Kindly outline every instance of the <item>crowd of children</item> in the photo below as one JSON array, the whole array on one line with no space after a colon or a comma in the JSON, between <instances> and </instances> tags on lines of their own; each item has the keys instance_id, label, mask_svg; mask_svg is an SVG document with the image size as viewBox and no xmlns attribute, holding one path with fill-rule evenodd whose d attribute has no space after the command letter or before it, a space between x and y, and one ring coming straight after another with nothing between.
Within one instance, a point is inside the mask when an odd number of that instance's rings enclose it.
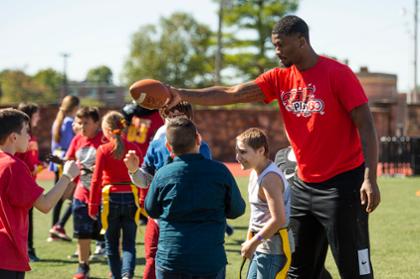
<instances>
[{"instance_id":1,"label":"crowd of children","mask_svg":"<svg viewBox=\"0 0 420 279\"><path fill-rule=\"evenodd\" d=\"M89 278L91 258L106 250L110 278L134 278L136 263L136 237L141 217L147 216L144 240L146 262L143 277L147 279L194 278L225 278L227 260L224 248L224 236L233 232L225 219L239 217L245 212L245 204L234 178L224 165L212 159L209 146L201 137L193 121L193 112L190 104L182 101L168 112L146 111L131 103L119 111L109 111L102 118L99 109L92 107L81 107L78 97L66 96L62 101L51 129L52 139L49 169L54 172L56 185L46 195L36 181L36 174L47 165L39 160L37 140L32 131L42 116L36 104L21 104L17 109L0 109L0 247L0 255L7 253L8 259L0 263L0 278L24 278L26 271L30 270L29 261L38 261L33 244L32 207L46 213L53 208L52 224L47 241L72 240L65 232L66 221L73 215L73 238L77 239L76 256L79 260L73 279ZM247 239L242 245L242 257L252 259L247 278L284 278L290 263L291 248L287 229L290 194L288 183L280 169L269 159L267 138L263 131L253 128L239 135L236 140L237 159L243 169L252 169L248 187L251 216ZM92 240L96 240L98 248L93 254L90 249ZM66 200L70 202L60 218L61 209ZM19 171L22 175L12 176ZM28 194L19 195L23 191Z\"/></svg>"}]
</instances>

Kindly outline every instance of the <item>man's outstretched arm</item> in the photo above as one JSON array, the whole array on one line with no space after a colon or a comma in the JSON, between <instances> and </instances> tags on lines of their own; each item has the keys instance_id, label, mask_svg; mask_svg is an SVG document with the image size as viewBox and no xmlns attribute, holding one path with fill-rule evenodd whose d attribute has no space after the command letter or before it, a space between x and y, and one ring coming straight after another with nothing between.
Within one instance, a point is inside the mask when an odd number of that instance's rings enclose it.
<instances>
[{"instance_id":1,"label":"man's outstretched arm","mask_svg":"<svg viewBox=\"0 0 420 279\"><path fill-rule=\"evenodd\" d=\"M186 101L192 104L196 104L206 106L214 106L241 103L246 103L262 101L264 100L264 95L259 86L253 81L243 83L230 87L216 86L200 89L181 89L170 87L168 87L171 94L171 98L168 102L167 107L170 108L182 101Z\"/></svg>"}]
</instances>

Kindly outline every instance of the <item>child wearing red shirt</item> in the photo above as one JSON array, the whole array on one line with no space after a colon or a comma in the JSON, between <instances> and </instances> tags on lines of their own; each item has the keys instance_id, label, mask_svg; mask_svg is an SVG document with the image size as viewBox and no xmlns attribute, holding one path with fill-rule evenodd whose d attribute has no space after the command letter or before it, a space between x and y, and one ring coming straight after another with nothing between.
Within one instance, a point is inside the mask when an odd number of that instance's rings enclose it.
<instances>
[{"instance_id":1,"label":"child wearing red shirt","mask_svg":"<svg viewBox=\"0 0 420 279\"><path fill-rule=\"evenodd\" d=\"M137 155L142 158L141 152L137 145L126 140L122 135L123 131L126 127L124 118L122 114L116 111L110 111L104 117L102 123L102 130L105 137L110 141L100 146L97 151L95 169L92 179L89 201L89 217L96 219L101 203L101 195L102 199L101 221L105 235L106 252L108 259L108 263L112 274L112 278L133 278L134 274L136 255L135 243L137 227L140 215L139 198L139 192L136 186L132 185L127 169L123 161L123 159L128 150L134 150ZM122 230L122 262L119 251L120 236Z\"/></svg>"},{"instance_id":2,"label":"child wearing red shirt","mask_svg":"<svg viewBox=\"0 0 420 279\"><path fill-rule=\"evenodd\" d=\"M39 159L38 143L36 138L32 135L32 128L36 127L40 119L39 107L35 104L31 103L26 104L22 103L18 105L18 110L19 110L25 113L29 116L30 120L30 137L28 149L25 153L16 153L16 156L26 163L35 181L36 180L36 176L39 171L43 168L43 164ZM31 262L39 261L39 259L36 255L35 250L33 246L33 208L31 208L29 212L29 220L28 243L28 255Z\"/></svg>"},{"instance_id":3,"label":"child wearing red shirt","mask_svg":"<svg viewBox=\"0 0 420 279\"><path fill-rule=\"evenodd\" d=\"M74 238L78 239L77 247L79 266L73 278L78 279L84 279L89 277L89 263L90 245L91 239L101 240L99 232L100 227L97 221L89 217L88 212L88 206L90 186L93 170L95 164L97 148L102 144L106 142L100 129L100 117L98 108L84 107L79 109L76 115L75 122L81 129L80 133L73 138L66 155L66 159L75 159L79 166L81 173L76 186L72 207L73 212Z\"/></svg>"},{"instance_id":4,"label":"child wearing red shirt","mask_svg":"<svg viewBox=\"0 0 420 279\"><path fill-rule=\"evenodd\" d=\"M27 249L28 227L28 212L33 206L44 213L48 213L62 196L68 185L79 172L78 168L73 161L68 161L64 166L63 175L52 189L47 193L43 195L43 189L37 185L25 163L14 155L17 152L26 152L29 142L29 117L24 113L14 109L1 109L0 112L0 248L0 278L5 279L14 278L24 278L25 272L30 270Z\"/></svg>"},{"instance_id":5,"label":"child wearing red shirt","mask_svg":"<svg viewBox=\"0 0 420 279\"><path fill-rule=\"evenodd\" d=\"M127 128L126 137L129 142L132 142L137 144L142 154L146 154L148 149L149 144L153 140L156 133L159 128L164 124L164 120L161 116L158 110L151 110L144 108L140 107L137 103L133 101L122 108L122 113L125 118L127 122ZM144 207L143 206L145 198L147 194L147 189L143 188L139 188L140 194L140 206ZM147 216L141 214L140 219L140 224L147 223Z\"/></svg>"}]
</instances>

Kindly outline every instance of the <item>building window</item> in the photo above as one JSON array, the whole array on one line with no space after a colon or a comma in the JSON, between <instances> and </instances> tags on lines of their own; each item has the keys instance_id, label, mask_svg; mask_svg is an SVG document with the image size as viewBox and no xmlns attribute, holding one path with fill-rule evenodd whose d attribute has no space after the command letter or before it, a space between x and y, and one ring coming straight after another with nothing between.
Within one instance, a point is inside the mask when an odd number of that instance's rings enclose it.
<instances>
[{"instance_id":1,"label":"building window","mask_svg":"<svg viewBox=\"0 0 420 279\"><path fill-rule=\"evenodd\" d=\"M115 98L115 91L113 90L107 90L104 97L105 97L105 99L111 100Z\"/></svg>"},{"instance_id":2,"label":"building window","mask_svg":"<svg viewBox=\"0 0 420 279\"><path fill-rule=\"evenodd\" d=\"M93 88L89 89L87 97L94 99L97 99L98 95L97 92L97 88Z\"/></svg>"}]
</instances>

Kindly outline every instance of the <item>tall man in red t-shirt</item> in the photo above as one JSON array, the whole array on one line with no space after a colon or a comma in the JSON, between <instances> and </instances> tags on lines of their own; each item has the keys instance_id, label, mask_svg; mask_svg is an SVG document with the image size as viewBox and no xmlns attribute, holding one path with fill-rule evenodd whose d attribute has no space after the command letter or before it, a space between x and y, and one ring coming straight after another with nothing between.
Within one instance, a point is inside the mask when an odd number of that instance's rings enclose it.
<instances>
[{"instance_id":1,"label":"tall man in red t-shirt","mask_svg":"<svg viewBox=\"0 0 420 279\"><path fill-rule=\"evenodd\" d=\"M55 205L62 196L68 185L79 172L77 165L73 161L69 161L64 165L62 178L61 176L56 185L47 193L43 195L43 189L37 185L31 174L30 170L24 162L15 156L16 152L25 152L28 147L30 137L29 132L29 117L23 112L13 109L1 109L0 112L0 248L0 278L5 279L11 278L16 279L24 278L25 272L30 270L27 251L28 233L28 212L33 206L44 213L49 212Z\"/></svg>"},{"instance_id":2,"label":"tall man in red t-shirt","mask_svg":"<svg viewBox=\"0 0 420 279\"><path fill-rule=\"evenodd\" d=\"M273 69L261 75L253 81L230 87L218 86L195 90L170 88L172 97L168 104L169 108L182 100L201 105L221 105L261 101L268 103L278 99L281 114L289 140L297 157L298 164L297 185L292 192L291 226L295 236L296 248L289 273L289 278L318 278L314 268L325 259L317 254L322 250L317 245L327 239L342 278L373 278L370 256L368 226L368 214L376 208L380 201L380 194L377 183L376 172L378 152L376 132L365 94L355 75L347 66L326 57L317 55L310 45L308 26L303 20L295 16L285 16L272 29L272 41L277 55L285 67Z\"/></svg>"}]
</instances>

